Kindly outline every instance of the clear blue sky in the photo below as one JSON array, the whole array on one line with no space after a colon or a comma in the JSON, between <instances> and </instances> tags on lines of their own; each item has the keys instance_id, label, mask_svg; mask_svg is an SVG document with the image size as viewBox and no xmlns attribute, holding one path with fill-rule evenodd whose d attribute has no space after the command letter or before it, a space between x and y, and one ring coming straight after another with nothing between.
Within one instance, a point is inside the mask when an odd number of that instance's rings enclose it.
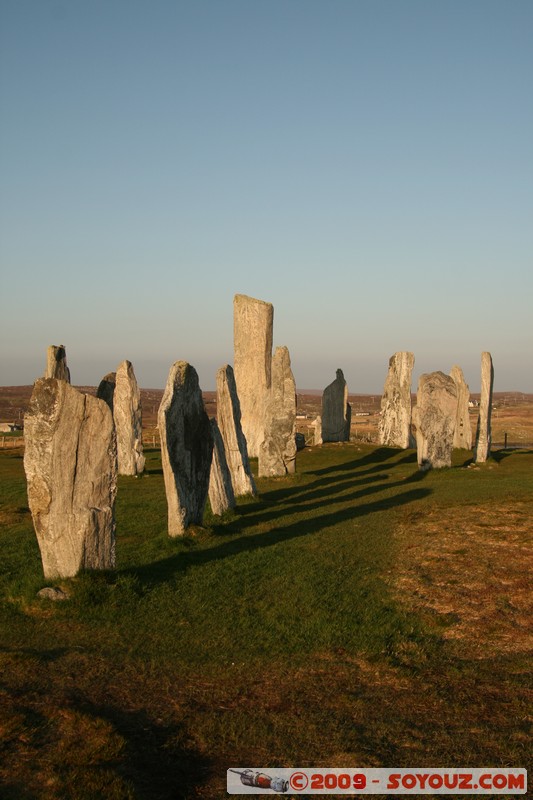
<instances>
[{"instance_id":1,"label":"clear blue sky","mask_svg":"<svg viewBox=\"0 0 533 800\"><path fill-rule=\"evenodd\" d=\"M342 366L351 392L381 392L391 353L411 349L416 356L415 375L460 364L473 391L479 391L480 352L490 350L495 364L495 390L533 391L533 4L528 0L39 0L0 0L0 226L1 292L0 385L30 383L43 371L47 344L65 344L74 384L95 384L125 357L133 362L140 385L163 388L171 363L182 358L197 367L203 389L213 388L216 368L233 360L232 295L242 292L274 303L274 343L289 346L298 388L323 388Z\"/></svg>"}]
</instances>

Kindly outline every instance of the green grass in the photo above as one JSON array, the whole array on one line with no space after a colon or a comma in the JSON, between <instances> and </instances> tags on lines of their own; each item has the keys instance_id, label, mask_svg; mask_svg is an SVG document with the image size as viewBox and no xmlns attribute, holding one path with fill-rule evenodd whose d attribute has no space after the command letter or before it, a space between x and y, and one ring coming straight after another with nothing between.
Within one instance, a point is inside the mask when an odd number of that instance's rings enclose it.
<instances>
[{"instance_id":1,"label":"green grass","mask_svg":"<svg viewBox=\"0 0 533 800\"><path fill-rule=\"evenodd\" d=\"M406 563L420 566L416 579L430 587L437 577L431 561L422 563L420 547L438 522L444 532L483 509L495 514L531 503L532 453L501 454L479 469L468 468L469 453L456 452L453 469L420 474L414 452L347 444L308 449L299 454L296 476L258 481L260 497L244 499L222 519L206 513L206 526L172 541L166 534L166 507L159 452L148 450L146 474L140 478L120 478L117 500L117 571L87 574L59 583L70 591L71 600L55 604L35 599L36 592L45 584L27 505L21 455L0 452L0 504L1 647L0 730L8 766L0 769L2 797L216 798L225 796L225 769L230 766L526 766L527 706L525 653L495 648L481 659L467 642L448 637L461 614L440 612L419 604L416 592L397 589ZM515 605L502 594L496 605L513 632ZM453 558L468 558L471 541L454 543Z\"/></svg>"}]
</instances>

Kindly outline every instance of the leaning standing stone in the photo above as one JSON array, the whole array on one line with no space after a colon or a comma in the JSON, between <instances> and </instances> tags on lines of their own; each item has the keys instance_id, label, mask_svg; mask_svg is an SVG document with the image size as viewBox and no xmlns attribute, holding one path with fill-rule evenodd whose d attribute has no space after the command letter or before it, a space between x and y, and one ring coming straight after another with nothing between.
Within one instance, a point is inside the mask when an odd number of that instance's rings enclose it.
<instances>
[{"instance_id":1,"label":"leaning standing stone","mask_svg":"<svg viewBox=\"0 0 533 800\"><path fill-rule=\"evenodd\" d=\"M113 404L113 413L117 436L118 472L122 475L129 475L133 476L141 474L144 470L145 458L143 454L142 435L142 410L140 393L132 365L130 361L124 360L119 366L116 372L116 383Z\"/></svg>"},{"instance_id":2,"label":"leaning standing stone","mask_svg":"<svg viewBox=\"0 0 533 800\"><path fill-rule=\"evenodd\" d=\"M240 403L242 428L246 439L249 457L259 456L259 448L264 436L264 423L265 405L271 383L271 369L273 330L273 307L271 303L238 294L234 298L234 365L235 379Z\"/></svg>"},{"instance_id":3,"label":"leaning standing stone","mask_svg":"<svg viewBox=\"0 0 533 800\"><path fill-rule=\"evenodd\" d=\"M470 450L472 446L472 433L469 415L469 403L470 395L469 388L465 380L461 367L454 365L450 371L450 375L453 379L456 385L457 391L457 413L453 447L460 449L466 449Z\"/></svg>"},{"instance_id":4,"label":"leaning standing stone","mask_svg":"<svg viewBox=\"0 0 533 800\"><path fill-rule=\"evenodd\" d=\"M420 469L425 470L451 466L452 451L457 409L457 390L455 381L449 376L439 371L420 376L417 394L417 404L413 411L413 420L416 426L417 459Z\"/></svg>"},{"instance_id":5,"label":"leaning standing stone","mask_svg":"<svg viewBox=\"0 0 533 800\"><path fill-rule=\"evenodd\" d=\"M25 445L24 466L27 478L29 505L41 553L45 578L72 577L83 569L112 569L115 563L115 525L114 512L117 472L115 431L111 412L106 403L94 397L80 393L64 380L42 379L36 381L25 421Z\"/></svg>"},{"instance_id":6,"label":"leaning standing stone","mask_svg":"<svg viewBox=\"0 0 533 800\"><path fill-rule=\"evenodd\" d=\"M380 444L395 447L406 449L415 445L411 432L411 378L415 360L412 352L396 352L389 360L389 368L381 403L381 413L378 427Z\"/></svg>"},{"instance_id":7,"label":"leaning standing stone","mask_svg":"<svg viewBox=\"0 0 533 800\"><path fill-rule=\"evenodd\" d=\"M230 365L225 365L217 371L216 379L217 395L217 421L223 441L228 465L230 471L233 489L235 496L256 495L256 489L250 466L246 439L242 430L240 404L233 371Z\"/></svg>"},{"instance_id":8,"label":"leaning standing stone","mask_svg":"<svg viewBox=\"0 0 533 800\"><path fill-rule=\"evenodd\" d=\"M291 368L290 356L287 347L277 347L272 360L272 375L271 388L265 411L264 439L260 447L258 465L258 472L260 476L281 476L295 472L296 448L296 387Z\"/></svg>"},{"instance_id":9,"label":"leaning standing stone","mask_svg":"<svg viewBox=\"0 0 533 800\"><path fill-rule=\"evenodd\" d=\"M161 441L161 451L168 510L168 533L172 537L184 534L187 527L193 523L201 524L208 493L213 444L210 422L205 410L196 370L185 361L177 361L171 367L158 414L158 425Z\"/></svg>"},{"instance_id":10,"label":"leaning standing stone","mask_svg":"<svg viewBox=\"0 0 533 800\"><path fill-rule=\"evenodd\" d=\"M481 389L479 414L474 452L474 462L479 463L486 462L490 454L491 444L491 422L492 400L494 373L491 355L489 352L483 352L481 358Z\"/></svg>"},{"instance_id":11,"label":"leaning standing stone","mask_svg":"<svg viewBox=\"0 0 533 800\"><path fill-rule=\"evenodd\" d=\"M226 511L235 507L235 498L223 440L216 419L211 419L210 421L213 438L213 455L210 474L209 489L208 495L212 512L217 515L221 515Z\"/></svg>"},{"instance_id":12,"label":"leaning standing stone","mask_svg":"<svg viewBox=\"0 0 533 800\"><path fill-rule=\"evenodd\" d=\"M322 402L322 442L330 442L350 441L351 408L348 402L348 388L341 369L337 369L335 380L327 386L323 393Z\"/></svg>"},{"instance_id":13,"label":"leaning standing stone","mask_svg":"<svg viewBox=\"0 0 533 800\"><path fill-rule=\"evenodd\" d=\"M70 383L70 371L67 365L66 354L66 350L64 345L54 346L56 345L50 345L47 350L47 363L44 378L55 378L60 380L64 380Z\"/></svg>"}]
</instances>

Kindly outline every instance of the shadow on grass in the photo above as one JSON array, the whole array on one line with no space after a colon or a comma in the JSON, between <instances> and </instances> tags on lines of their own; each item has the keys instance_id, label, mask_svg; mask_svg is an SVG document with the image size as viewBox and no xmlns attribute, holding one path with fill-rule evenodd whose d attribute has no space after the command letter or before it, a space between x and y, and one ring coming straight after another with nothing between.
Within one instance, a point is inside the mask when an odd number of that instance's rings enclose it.
<instances>
[{"instance_id":1,"label":"shadow on grass","mask_svg":"<svg viewBox=\"0 0 533 800\"><path fill-rule=\"evenodd\" d=\"M143 710L128 710L110 705L98 705L84 698L76 700L75 705L78 710L96 720L103 720L109 723L125 742L125 749L114 769L133 787L135 799L144 800L178 800L190 798L195 790L209 779L212 770L209 760L195 751L186 743L187 733L179 723L167 724L153 719Z\"/></svg>"},{"instance_id":2,"label":"shadow on grass","mask_svg":"<svg viewBox=\"0 0 533 800\"><path fill-rule=\"evenodd\" d=\"M148 588L167 581L177 573L183 572L189 567L203 565L212 561L271 546L295 538L312 535L343 522L352 521L373 513L399 507L416 501L428 496L432 491L428 488L416 488L387 498L342 509L298 521L285 526L258 533L238 537L205 550L177 554L142 567L125 569L122 573L134 575ZM380 487L376 487L375 491L391 488L390 483ZM364 496L364 492L359 492L356 497ZM272 514L280 513L273 510Z\"/></svg>"}]
</instances>

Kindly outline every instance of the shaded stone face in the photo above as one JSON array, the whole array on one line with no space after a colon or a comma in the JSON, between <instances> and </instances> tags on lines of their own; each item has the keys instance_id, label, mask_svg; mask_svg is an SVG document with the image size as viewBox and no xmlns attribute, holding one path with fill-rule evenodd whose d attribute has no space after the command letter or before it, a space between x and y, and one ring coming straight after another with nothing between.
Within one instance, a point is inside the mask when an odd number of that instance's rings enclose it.
<instances>
[{"instance_id":1,"label":"shaded stone face","mask_svg":"<svg viewBox=\"0 0 533 800\"><path fill-rule=\"evenodd\" d=\"M158 425L161 441L162 462L168 509L168 532L171 537L182 535L191 523L201 524L208 493L213 444L210 422L205 410L196 370L185 361L177 361L171 367L158 414Z\"/></svg>"},{"instance_id":2,"label":"shaded stone face","mask_svg":"<svg viewBox=\"0 0 533 800\"><path fill-rule=\"evenodd\" d=\"M482 463L486 461L490 455L491 445L491 422L492 400L494 373L491 355L489 352L483 352L481 358L481 390L478 422L476 434L476 441L474 451L474 459L476 463Z\"/></svg>"},{"instance_id":3,"label":"shaded stone face","mask_svg":"<svg viewBox=\"0 0 533 800\"><path fill-rule=\"evenodd\" d=\"M104 376L99 385L96 394L97 398L104 400L113 413L114 395L116 383L116 372L110 372Z\"/></svg>"},{"instance_id":4,"label":"shaded stone face","mask_svg":"<svg viewBox=\"0 0 533 800\"><path fill-rule=\"evenodd\" d=\"M454 380L440 371L422 375L419 380L417 396L417 404L413 412L413 420L416 426L417 459L420 469L425 470L435 468L450 467L451 463L457 408L457 389Z\"/></svg>"},{"instance_id":5,"label":"shaded stone face","mask_svg":"<svg viewBox=\"0 0 533 800\"><path fill-rule=\"evenodd\" d=\"M348 402L348 388L341 369L337 369L336 378L323 392L322 403L322 442L331 442L350 441L351 408Z\"/></svg>"},{"instance_id":6,"label":"shaded stone face","mask_svg":"<svg viewBox=\"0 0 533 800\"><path fill-rule=\"evenodd\" d=\"M117 436L117 453L119 474L134 476L143 473L145 462L142 441L142 410L140 393L131 361L124 360L118 367L116 373L116 382L113 401L113 413Z\"/></svg>"},{"instance_id":7,"label":"shaded stone face","mask_svg":"<svg viewBox=\"0 0 533 800\"><path fill-rule=\"evenodd\" d=\"M217 371L216 379L217 395L217 421L224 444L225 452L235 496L252 495L257 494L255 484L250 466L246 439L242 430L240 404L233 371L230 365L225 365Z\"/></svg>"},{"instance_id":8,"label":"shaded stone face","mask_svg":"<svg viewBox=\"0 0 533 800\"><path fill-rule=\"evenodd\" d=\"M470 395L469 388L465 380L462 369L455 364L450 371L450 375L456 384L457 392L457 412L453 446L454 448L463 449L471 449L472 445L472 433L469 412L469 403Z\"/></svg>"},{"instance_id":9,"label":"shaded stone face","mask_svg":"<svg viewBox=\"0 0 533 800\"><path fill-rule=\"evenodd\" d=\"M394 354L389 361L389 367L381 403L381 413L378 427L380 444L406 449L414 446L414 440L411 433L411 378L415 360L413 353L402 351Z\"/></svg>"},{"instance_id":10,"label":"shaded stone face","mask_svg":"<svg viewBox=\"0 0 533 800\"><path fill-rule=\"evenodd\" d=\"M234 298L234 373L240 404L242 429L246 439L249 457L259 456L259 448L264 436L264 423L265 405L271 383L271 368L273 333L273 318L274 310L272 304L244 295L237 294Z\"/></svg>"},{"instance_id":11,"label":"shaded stone face","mask_svg":"<svg viewBox=\"0 0 533 800\"><path fill-rule=\"evenodd\" d=\"M24 465L28 486L28 500L40 549L45 578L72 577L82 569L112 569L115 563L115 528L114 511L117 471L115 431L111 411L105 402L92 396L82 394L65 381L56 379L40 379L35 383L29 409L25 417L25 446Z\"/></svg>"},{"instance_id":12,"label":"shaded stone face","mask_svg":"<svg viewBox=\"0 0 533 800\"><path fill-rule=\"evenodd\" d=\"M261 444L259 454L258 471L260 476L279 476L295 473L296 447L296 388L294 378L292 373L289 352L286 347L277 347L272 360L272 376L271 387L265 410L264 440Z\"/></svg>"},{"instance_id":13,"label":"shaded stone face","mask_svg":"<svg viewBox=\"0 0 533 800\"><path fill-rule=\"evenodd\" d=\"M213 439L213 455L210 474L209 489L208 495L212 512L217 515L221 515L228 510L235 507L235 498L223 440L216 420L211 418L210 422Z\"/></svg>"},{"instance_id":14,"label":"shaded stone face","mask_svg":"<svg viewBox=\"0 0 533 800\"><path fill-rule=\"evenodd\" d=\"M55 378L60 380L64 380L70 383L70 371L67 365L66 350L64 345L54 346L56 345L50 345L47 350L47 361L44 378Z\"/></svg>"}]
</instances>

